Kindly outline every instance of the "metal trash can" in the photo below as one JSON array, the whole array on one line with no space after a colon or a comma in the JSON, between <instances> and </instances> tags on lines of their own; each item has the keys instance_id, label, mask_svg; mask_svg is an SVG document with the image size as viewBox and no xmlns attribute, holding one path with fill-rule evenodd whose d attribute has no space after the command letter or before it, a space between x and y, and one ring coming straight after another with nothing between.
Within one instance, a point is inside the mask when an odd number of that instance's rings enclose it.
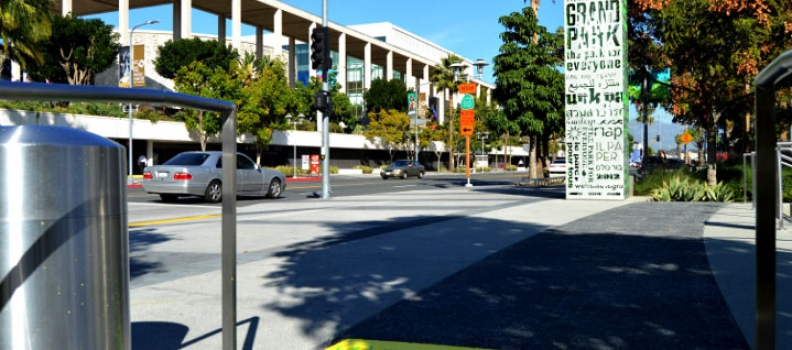
<instances>
[{"instance_id":1,"label":"metal trash can","mask_svg":"<svg viewBox=\"0 0 792 350\"><path fill-rule=\"evenodd\" d=\"M0 127L0 279L0 349L131 349L129 302L129 275L125 164L124 147L98 135L72 128L40 126Z\"/></svg>"}]
</instances>

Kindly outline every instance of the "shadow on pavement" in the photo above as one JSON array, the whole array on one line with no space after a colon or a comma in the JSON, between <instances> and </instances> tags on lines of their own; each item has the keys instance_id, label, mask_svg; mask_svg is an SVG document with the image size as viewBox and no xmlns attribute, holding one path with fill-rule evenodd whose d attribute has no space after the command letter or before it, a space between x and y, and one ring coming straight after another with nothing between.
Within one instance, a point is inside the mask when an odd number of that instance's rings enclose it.
<instances>
[{"instance_id":1,"label":"shadow on pavement","mask_svg":"<svg viewBox=\"0 0 792 350\"><path fill-rule=\"evenodd\" d=\"M720 207L713 203L633 203L547 231L534 225L486 218L460 217L439 224L414 227L388 221L380 224L382 232L347 232L343 225L338 227L338 236L293 247L293 251L279 255L285 260L278 270L265 276L289 300L267 304L263 307L301 321L305 335L316 336L331 330L337 339L357 338L503 349L750 349L713 278L701 235L705 221ZM709 254L742 255L751 250L746 245ZM533 236L528 231L545 231Z\"/></svg>"},{"instance_id":2,"label":"shadow on pavement","mask_svg":"<svg viewBox=\"0 0 792 350\"><path fill-rule=\"evenodd\" d=\"M187 348L213 336L222 336L222 329L218 329L187 341L185 339L189 331L189 327L181 324L168 322L133 322L131 326L132 340L132 349L137 350L174 350ZM236 323L238 327L250 322L241 350L252 350L255 339L255 334L257 330L259 322L259 317L253 317Z\"/></svg>"},{"instance_id":3,"label":"shadow on pavement","mask_svg":"<svg viewBox=\"0 0 792 350\"><path fill-rule=\"evenodd\" d=\"M156 232L156 229L129 229L130 274L131 280L151 272L158 271L162 268L162 263L147 261L138 254L147 251L153 245L171 240L167 236Z\"/></svg>"}]
</instances>

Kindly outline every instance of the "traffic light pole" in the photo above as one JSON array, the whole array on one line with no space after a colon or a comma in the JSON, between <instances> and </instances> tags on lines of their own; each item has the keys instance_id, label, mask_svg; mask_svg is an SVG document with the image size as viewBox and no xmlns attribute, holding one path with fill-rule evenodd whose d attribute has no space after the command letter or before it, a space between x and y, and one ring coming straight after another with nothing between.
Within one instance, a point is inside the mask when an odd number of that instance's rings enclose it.
<instances>
[{"instance_id":1,"label":"traffic light pole","mask_svg":"<svg viewBox=\"0 0 792 350\"><path fill-rule=\"evenodd\" d=\"M329 170L330 166L329 143L329 115L331 112L329 107L325 113L318 112L317 117L322 123L322 147L321 151L322 159L322 199L327 201L330 197L330 193ZM325 62L325 66L322 73L322 91L327 92L329 97L329 70L330 62ZM323 0L323 25L326 29L328 25L328 19L327 0ZM327 42L327 47L324 49L328 52L327 56L330 56L331 47L330 43L331 41L329 36L325 39ZM327 106L331 106L329 102Z\"/></svg>"}]
</instances>

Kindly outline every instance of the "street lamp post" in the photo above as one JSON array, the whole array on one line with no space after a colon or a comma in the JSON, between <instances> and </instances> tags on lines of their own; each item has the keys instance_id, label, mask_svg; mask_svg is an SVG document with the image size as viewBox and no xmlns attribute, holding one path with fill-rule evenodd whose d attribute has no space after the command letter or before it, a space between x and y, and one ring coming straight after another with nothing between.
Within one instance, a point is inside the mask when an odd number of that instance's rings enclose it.
<instances>
[{"instance_id":1,"label":"street lamp post","mask_svg":"<svg viewBox=\"0 0 792 350\"><path fill-rule=\"evenodd\" d=\"M479 77L477 78L482 79L485 66L489 65L484 59L480 58L473 64L477 69L478 76Z\"/></svg>"},{"instance_id":2,"label":"street lamp post","mask_svg":"<svg viewBox=\"0 0 792 350\"><path fill-rule=\"evenodd\" d=\"M293 117L291 114L287 114L286 117L293 126L294 133L296 130L296 126L302 123L304 116L303 114L299 114L297 117ZM297 148L295 140L290 140L290 142L293 142L293 178L297 178L296 165L297 161L296 154L296 148Z\"/></svg>"},{"instance_id":3,"label":"street lamp post","mask_svg":"<svg viewBox=\"0 0 792 350\"><path fill-rule=\"evenodd\" d=\"M129 80L129 88L133 88L133 71L132 66L134 62L133 49L133 39L134 31L139 27L152 24L159 23L159 20L150 20L134 26L130 32L129 43L129 64L127 64ZM129 169L128 184L131 184L133 180L133 129L132 106L131 101L128 106L129 126L128 156Z\"/></svg>"},{"instance_id":4,"label":"street lamp post","mask_svg":"<svg viewBox=\"0 0 792 350\"><path fill-rule=\"evenodd\" d=\"M481 143L481 149L482 155L485 155L485 140L488 139L489 135L489 132L476 132L477 136L482 140Z\"/></svg>"},{"instance_id":5,"label":"street lamp post","mask_svg":"<svg viewBox=\"0 0 792 350\"><path fill-rule=\"evenodd\" d=\"M416 85L416 105L414 117L414 138L415 136L414 145L414 161L418 161L418 149L419 145L418 134L418 119L420 108L420 87L423 85L427 85L431 82L424 83L420 83L420 79L418 79L418 83Z\"/></svg>"}]
</instances>

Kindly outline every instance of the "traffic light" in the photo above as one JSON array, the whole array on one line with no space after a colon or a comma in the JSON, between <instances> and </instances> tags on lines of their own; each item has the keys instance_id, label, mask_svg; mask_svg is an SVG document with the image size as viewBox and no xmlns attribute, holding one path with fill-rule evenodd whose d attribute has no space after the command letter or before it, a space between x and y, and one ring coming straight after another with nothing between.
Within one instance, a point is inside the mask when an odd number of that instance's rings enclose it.
<instances>
[{"instance_id":1,"label":"traffic light","mask_svg":"<svg viewBox=\"0 0 792 350\"><path fill-rule=\"evenodd\" d=\"M656 138L656 142L660 142L660 135L657 135Z\"/></svg>"},{"instance_id":2,"label":"traffic light","mask_svg":"<svg viewBox=\"0 0 792 350\"><path fill-rule=\"evenodd\" d=\"M332 64L330 56L330 35L328 27L317 27L313 29L311 37L311 56L312 68L316 70L325 71L331 68Z\"/></svg>"},{"instance_id":3,"label":"traffic light","mask_svg":"<svg viewBox=\"0 0 792 350\"><path fill-rule=\"evenodd\" d=\"M316 92L315 97L314 104L314 108L319 111L323 113L328 113L328 111L332 110L330 99L330 95L328 91L323 91L321 90Z\"/></svg>"}]
</instances>

